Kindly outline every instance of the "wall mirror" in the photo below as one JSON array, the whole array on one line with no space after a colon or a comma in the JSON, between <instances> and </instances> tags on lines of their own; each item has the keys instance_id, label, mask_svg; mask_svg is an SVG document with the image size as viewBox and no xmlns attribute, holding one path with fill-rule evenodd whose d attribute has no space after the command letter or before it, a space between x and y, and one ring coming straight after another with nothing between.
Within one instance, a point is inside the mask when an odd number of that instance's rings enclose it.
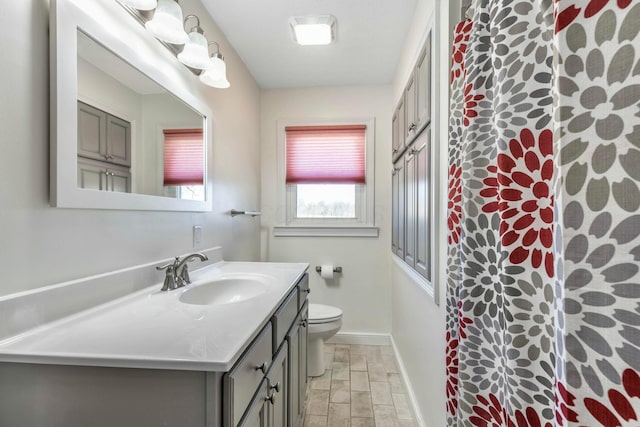
<instances>
[{"instance_id":1,"label":"wall mirror","mask_svg":"<svg viewBox=\"0 0 640 427\"><path fill-rule=\"evenodd\" d=\"M67 0L54 0L51 11L51 117L52 133L51 156L51 204L56 207L75 208L186 211L211 211L211 185L207 181L207 155L212 133L211 113L194 78L165 47L143 30L142 26L115 2L100 1L90 2Z\"/></svg>"}]
</instances>

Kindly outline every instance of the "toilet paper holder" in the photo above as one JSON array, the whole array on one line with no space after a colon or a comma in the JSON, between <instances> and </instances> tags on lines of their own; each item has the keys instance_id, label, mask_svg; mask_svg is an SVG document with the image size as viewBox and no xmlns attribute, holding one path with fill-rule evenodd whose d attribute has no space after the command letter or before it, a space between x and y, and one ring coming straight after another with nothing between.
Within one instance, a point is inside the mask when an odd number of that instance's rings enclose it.
<instances>
[{"instance_id":1,"label":"toilet paper holder","mask_svg":"<svg viewBox=\"0 0 640 427\"><path fill-rule=\"evenodd\" d=\"M338 267L334 267L333 270L334 273L342 273L342 267L340 266L336 266ZM316 266L315 268L316 272L321 273L321 266Z\"/></svg>"}]
</instances>

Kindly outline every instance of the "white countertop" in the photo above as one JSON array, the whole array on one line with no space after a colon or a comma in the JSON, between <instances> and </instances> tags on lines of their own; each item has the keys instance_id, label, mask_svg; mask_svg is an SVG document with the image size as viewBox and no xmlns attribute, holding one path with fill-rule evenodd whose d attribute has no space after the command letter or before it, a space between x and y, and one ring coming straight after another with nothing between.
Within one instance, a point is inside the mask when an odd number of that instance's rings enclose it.
<instances>
[{"instance_id":1,"label":"white countertop","mask_svg":"<svg viewBox=\"0 0 640 427\"><path fill-rule=\"evenodd\" d=\"M177 290L162 292L160 283L113 301L5 339L0 342L0 361L13 362L115 367L215 371L222 372L229 370L307 269L308 263L265 263L219 262L191 273L192 284ZM179 301L180 295L192 288L215 279L231 277L235 274L259 275L269 286L266 292L245 301L219 305L193 305Z\"/></svg>"}]
</instances>

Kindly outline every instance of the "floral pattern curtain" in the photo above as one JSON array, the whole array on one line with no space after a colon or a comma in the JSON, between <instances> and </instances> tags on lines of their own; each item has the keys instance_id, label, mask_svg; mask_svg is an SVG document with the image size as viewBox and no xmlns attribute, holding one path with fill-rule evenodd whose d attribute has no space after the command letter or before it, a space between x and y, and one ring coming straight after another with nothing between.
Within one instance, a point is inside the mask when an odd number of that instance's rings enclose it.
<instances>
[{"instance_id":1,"label":"floral pattern curtain","mask_svg":"<svg viewBox=\"0 0 640 427\"><path fill-rule=\"evenodd\" d=\"M640 426L640 35L640 0L474 0L472 18L464 20L455 29L452 59L449 146L447 324L447 421L449 426Z\"/></svg>"}]
</instances>

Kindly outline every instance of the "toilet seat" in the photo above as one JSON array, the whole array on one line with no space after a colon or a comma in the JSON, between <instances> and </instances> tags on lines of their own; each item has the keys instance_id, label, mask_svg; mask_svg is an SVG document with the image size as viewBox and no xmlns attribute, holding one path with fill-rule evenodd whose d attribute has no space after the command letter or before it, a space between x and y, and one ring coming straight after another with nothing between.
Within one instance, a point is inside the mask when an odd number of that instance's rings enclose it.
<instances>
[{"instance_id":1,"label":"toilet seat","mask_svg":"<svg viewBox=\"0 0 640 427\"><path fill-rule=\"evenodd\" d=\"M329 323L341 319L343 314L342 310L336 307L320 304L310 304L308 318L309 324L316 324Z\"/></svg>"}]
</instances>

